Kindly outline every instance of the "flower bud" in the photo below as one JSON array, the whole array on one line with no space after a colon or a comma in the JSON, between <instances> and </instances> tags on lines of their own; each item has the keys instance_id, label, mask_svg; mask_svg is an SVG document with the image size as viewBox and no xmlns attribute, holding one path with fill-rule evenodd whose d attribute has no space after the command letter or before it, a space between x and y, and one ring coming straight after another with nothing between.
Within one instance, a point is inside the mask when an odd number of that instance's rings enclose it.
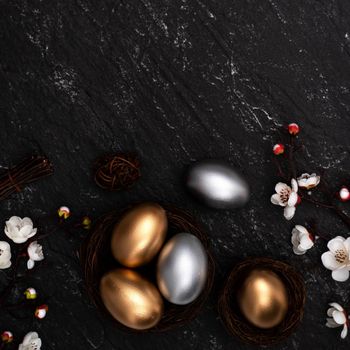
<instances>
[{"instance_id":1,"label":"flower bud","mask_svg":"<svg viewBox=\"0 0 350 350\"><path fill-rule=\"evenodd\" d=\"M66 206L62 206L58 209L57 213L58 211L58 216L61 218L65 219L69 218L70 214L70 209Z\"/></svg>"},{"instance_id":2,"label":"flower bud","mask_svg":"<svg viewBox=\"0 0 350 350\"><path fill-rule=\"evenodd\" d=\"M294 123L290 123L288 126L288 130L291 135L296 135L298 134L300 130L298 124Z\"/></svg>"},{"instance_id":3,"label":"flower bud","mask_svg":"<svg viewBox=\"0 0 350 350\"><path fill-rule=\"evenodd\" d=\"M338 194L341 201L345 202L349 200L350 200L350 192L348 188L344 186L340 189L340 190Z\"/></svg>"},{"instance_id":4,"label":"flower bud","mask_svg":"<svg viewBox=\"0 0 350 350\"><path fill-rule=\"evenodd\" d=\"M35 311L35 317L39 319L41 319L45 318L48 311L48 305L44 304L42 305L37 307Z\"/></svg>"},{"instance_id":5,"label":"flower bud","mask_svg":"<svg viewBox=\"0 0 350 350\"><path fill-rule=\"evenodd\" d=\"M275 155L279 155L284 153L284 148L285 148L283 144L275 144L273 148L273 152Z\"/></svg>"},{"instance_id":6,"label":"flower bud","mask_svg":"<svg viewBox=\"0 0 350 350\"><path fill-rule=\"evenodd\" d=\"M29 289L28 287L24 293L25 297L29 300L33 300L37 298L37 293L35 289L30 287Z\"/></svg>"},{"instance_id":7,"label":"flower bud","mask_svg":"<svg viewBox=\"0 0 350 350\"><path fill-rule=\"evenodd\" d=\"M13 340L13 336L12 332L8 331L3 331L1 335L1 339L3 343L11 343Z\"/></svg>"},{"instance_id":8,"label":"flower bud","mask_svg":"<svg viewBox=\"0 0 350 350\"><path fill-rule=\"evenodd\" d=\"M82 221L82 225L84 229L89 230L91 227L91 220L88 216L84 216L86 217L83 217Z\"/></svg>"}]
</instances>

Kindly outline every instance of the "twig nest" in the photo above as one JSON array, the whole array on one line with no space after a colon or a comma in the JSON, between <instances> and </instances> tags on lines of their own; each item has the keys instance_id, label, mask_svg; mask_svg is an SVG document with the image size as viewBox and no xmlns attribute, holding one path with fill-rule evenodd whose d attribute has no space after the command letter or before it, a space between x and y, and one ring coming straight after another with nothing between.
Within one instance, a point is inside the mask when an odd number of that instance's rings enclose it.
<instances>
[{"instance_id":1,"label":"twig nest","mask_svg":"<svg viewBox=\"0 0 350 350\"><path fill-rule=\"evenodd\" d=\"M168 228L166 237L166 241L180 232L186 232L195 236L201 243L207 255L207 277L202 291L198 297L190 303L186 305L177 305L169 302L164 298L164 306L161 318L155 325L150 328L144 329L137 329L128 327L112 317L113 307L108 311L102 300L100 290L100 283L103 276L110 271L122 268L122 266L118 261L114 259L111 249L111 239L113 230L129 210L136 207L134 206L129 207L121 211L113 211L100 218L93 226L88 237L81 247L80 256L84 274L86 287L88 294L98 309L104 314L119 328L131 332L160 332L170 330L182 325L195 318L203 306L209 295L212 287L214 278L215 264L209 249L209 241L207 235L191 216L186 212L175 207L162 205L165 210L168 223ZM136 270L142 276L155 285L157 284L157 268L158 254L150 262ZM129 279L126 284L130 285Z\"/></svg>"},{"instance_id":2,"label":"twig nest","mask_svg":"<svg viewBox=\"0 0 350 350\"><path fill-rule=\"evenodd\" d=\"M246 343L261 345L271 345L282 341L292 334L302 319L305 300L305 287L301 276L289 265L283 262L274 260L267 258L249 258L236 265L229 275L219 298L218 308L221 319L229 333L237 337ZM254 286L264 289L265 297L268 287L266 281L270 283L271 290L269 299L273 301L272 309L276 307L276 301L280 302L281 306L273 319L279 322L270 322L270 327L263 327L267 325L265 317L263 321L258 317L264 317L263 311L255 319L253 314L247 315L248 307L242 307L242 289L245 288L256 271L262 271L261 279L259 279L260 286ZM277 285L280 287L278 292L275 288ZM250 288L249 293L253 293Z\"/></svg>"},{"instance_id":3,"label":"twig nest","mask_svg":"<svg viewBox=\"0 0 350 350\"><path fill-rule=\"evenodd\" d=\"M118 153L116 154L103 156L97 159L95 169L95 174L94 178L97 185L102 188L111 191L117 191L130 188L139 178L141 176L140 169L140 163L138 159L135 155L128 153Z\"/></svg>"}]
</instances>

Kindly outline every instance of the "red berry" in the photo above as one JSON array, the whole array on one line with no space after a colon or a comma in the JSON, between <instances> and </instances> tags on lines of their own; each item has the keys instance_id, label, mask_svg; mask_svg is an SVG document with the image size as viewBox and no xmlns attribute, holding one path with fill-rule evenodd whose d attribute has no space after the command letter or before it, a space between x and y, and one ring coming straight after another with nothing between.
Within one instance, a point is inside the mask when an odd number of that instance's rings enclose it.
<instances>
[{"instance_id":1,"label":"red berry","mask_svg":"<svg viewBox=\"0 0 350 350\"><path fill-rule=\"evenodd\" d=\"M344 186L340 189L340 190L338 194L341 201L345 202L349 200L350 200L350 192L348 188Z\"/></svg>"},{"instance_id":2,"label":"red berry","mask_svg":"<svg viewBox=\"0 0 350 350\"><path fill-rule=\"evenodd\" d=\"M275 144L273 148L273 152L275 155L279 155L284 153L284 148L285 148L283 144Z\"/></svg>"},{"instance_id":3,"label":"red berry","mask_svg":"<svg viewBox=\"0 0 350 350\"><path fill-rule=\"evenodd\" d=\"M296 135L298 134L300 130L298 124L294 123L290 123L288 126L288 130L291 135Z\"/></svg>"}]
</instances>

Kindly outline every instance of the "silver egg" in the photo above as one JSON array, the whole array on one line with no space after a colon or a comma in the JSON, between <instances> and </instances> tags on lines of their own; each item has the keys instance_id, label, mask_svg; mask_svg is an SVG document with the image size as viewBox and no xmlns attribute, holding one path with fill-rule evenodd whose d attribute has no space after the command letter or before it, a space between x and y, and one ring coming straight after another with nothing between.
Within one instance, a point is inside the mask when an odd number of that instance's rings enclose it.
<instances>
[{"instance_id":1,"label":"silver egg","mask_svg":"<svg viewBox=\"0 0 350 350\"><path fill-rule=\"evenodd\" d=\"M160 254L157 267L157 278L158 286L163 296L172 303L179 305L185 305L190 303L196 299L201 293L205 285L207 278L207 274L208 258L203 246L199 239L194 235L187 233L179 233L170 239L165 245Z\"/></svg>"},{"instance_id":2,"label":"silver egg","mask_svg":"<svg viewBox=\"0 0 350 350\"><path fill-rule=\"evenodd\" d=\"M200 201L210 207L218 209L231 209L241 207L245 205L248 202L250 193L248 183L235 170L235 169L225 162L217 160L205 160L196 163L189 168L186 179L186 186L191 194L197 198Z\"/></svg>"}]
</instances>

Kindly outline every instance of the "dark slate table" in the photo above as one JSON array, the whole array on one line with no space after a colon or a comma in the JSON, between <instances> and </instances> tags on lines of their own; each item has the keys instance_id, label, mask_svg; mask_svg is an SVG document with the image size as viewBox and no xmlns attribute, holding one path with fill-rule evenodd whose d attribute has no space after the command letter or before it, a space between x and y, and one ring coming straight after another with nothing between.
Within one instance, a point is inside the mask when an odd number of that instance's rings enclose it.
<instances>
[{"instance_id":1,"label":"dark slate table","mask_svg":"<svg viewBox=\"0 0 350 350\"><path fill-rule=\"evenodd\" d=\"M207 228L218 267L214 290L206 306L195 320L184 327L164 334L129 335L115 329L99 315L86 296L76 251L86 233L69 236L60 231L44 241L45 265L34 274L18 284L12 295L19 298L25 287L33 286L49 301L48 317L41 321L32 318L16 319L13 314L0 311L0 329L12 330L18 342L27 331L36 330L43 340L43 349L124 349L252 349L227 334L220 321L217 311L217 296L225 277L236 261L249 256L269 256L289 262L304 275L307 288L307 300L304 320L296 333L275 349L349 349L349 339L340 341L340 331L325 328L326 303L336 301L349 307L349 282L335 283L320 261L320 256L326 249L326 242L320 242L304 256L295 256L291 250L290 233L294 223L303 224L309 216L317 219L322 230L332 236L347 235L348 230L332 213L304 204L290 224L284 220L280 208L270 205L270 198L277 178L270 147L278 140L276 130L283 124L293 121L300 123L307 156L300 163L300 171L316 171L323 167L332 183L339 183L349 169L350 57L350 2L338 0L260 1L256 0L216 1L85 1L9 1L1 0L1 60L0 73L1 93L0 116L1 166L13 164L40 146L56 166L54 176L27 187L24 191L0 203L1 226L10 215L31 216L42 232L50 230L49 218L61 204L78 213L87 213L94 218L113 208L120 208L134 201L147 200L169 202L189 210ZM190 162L209 157L226 159L244 173L252 187L252 199L244 209L232 211L214 211L201 206L186 194L182 181L183 171ZM131 191L116 194L106 193L93 183L91 168L96 157L109 151L137 151L142 161L142 178ZM1 284L5 283L5 274L1 271Z\"/></svg>"}]
</instances>

